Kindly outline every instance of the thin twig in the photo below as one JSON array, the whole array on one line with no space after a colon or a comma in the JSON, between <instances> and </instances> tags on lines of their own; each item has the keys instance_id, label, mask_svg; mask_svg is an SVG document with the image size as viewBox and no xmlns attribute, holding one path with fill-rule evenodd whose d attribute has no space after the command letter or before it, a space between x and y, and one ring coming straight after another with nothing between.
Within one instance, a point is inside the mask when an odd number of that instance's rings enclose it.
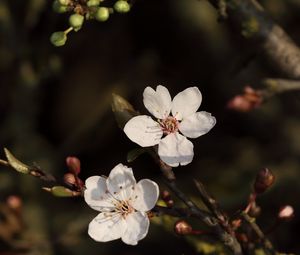
<instances>
[{"instance_id":1,"label":"thin twig","mask_svg":"<svg viewBox=\"0 0 300 255\"><path fill-rule=\"evenodd\" d=\"M189 208L185 208L173 207L172 208L163 206L155 206L152 210L152 212L156 214L156 216L165 215L169 215L173 217L183 218L188 217L193 217L198 218L198 214L194 214ZM207 212L203 212L204 214L207 213L209 217L209 215Z\"/></svg>"},{"instance_id":2,"label":"thin twig","mask_svg":"<svg viewBox=\"0 0 300 255\"><path fill-rule=\"evenodd\" d=\"M234 255L241 255L243 254L241 248L241 247L235 236L234 236L226 231L220 224L219 220L206 212L202 210L190 199L178 188L175 182L176 181L172 181L168 180L165 176L166 181L165 183L174 194L188 206L192 213L194 215L213 230L213 231L217 236L222 243L233 252Z\"/></svg>"},{"instance_id":3,"label":"thin twig","mask_svg":"<svg viewBox=\"0 0 300 255\"><path fill-rule=\"evenodd\" d=\"M300 80L291 80L285 79L267 78L269 79L265 79L262 81L263 85L265 85L270 93L277 94L290 91L300 90Z\"/></svg>"},{"instance_id":4,"label":"thin twig","mask_svg":"<svg viewBox=\"0 0 300 255\"><path fill-rule=\"evenodd\" d=\"M200 181L196 180L194 180L196 186L200 194L202 200L206 206L214 215L217 218L222 222L225 222L226 220L226 219L219 207L218 203L217 202L206 190L204 186Z\"/></svg>"},{"instance_id":5,"label":"thin twig","mask_svg":"<svg viewBox=\"0 0 300 255\"><path fill-rule=\"evenodd\" d=\"M7 161L3 160L0 159L0 164L5 166L9 167L10 165Z\"/></svg>"},{"instance_id":6,"label":"thin twig","mask_svg":"<svg viewBox=\"0 0 300 255\"><path fill-rule=\"evenodd\" d=\"M250 217L246 212L242 212L241 215L244 220L248 223L252 230L253 230L260 240L262 240L265 247L268 250L273 254L276 254L276 252L275 252L272 244L266 237L258 225L256 224L255 219L255 218Z\"/></svg>"}]
</instances>

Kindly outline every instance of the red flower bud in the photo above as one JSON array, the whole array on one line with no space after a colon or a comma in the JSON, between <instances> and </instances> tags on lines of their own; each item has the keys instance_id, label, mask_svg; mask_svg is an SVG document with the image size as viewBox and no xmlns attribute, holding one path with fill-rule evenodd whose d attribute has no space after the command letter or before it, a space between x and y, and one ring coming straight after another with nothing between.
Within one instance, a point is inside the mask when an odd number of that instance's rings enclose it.
<instances>
[{"instance_id":1,"label":"red flower bud","mask_svg":"<svg viewBox=\"0 0 300 255\"><path fill-rule=\"evenodd\" d=\"M166 202L167 207L172 208L174 205L174 201L171 199L167 201Z\"/></svg>"},{"instance_id":2,"label":"red flower bud","mask_svg":"<svg viewBox=\"0 0 300 255\"><path fill-rule=\"evenodd\" d=\"M73 173L68 173L64 175L64 182L69 185L74 186L75 186L80 189L84 186L83 182L80 178L76 177Z\"/></svg>"},{"instance_id":3,"label":"red flower bud","mask_svg":"<svg viewBox=\"0 0 300 255\"><path fill-rule=\"evenodd\" d=\"M22 201L20 197L13 195L12 195L8 197L7 200L7 204L11 209L16 210L20 210L22 206Z\"/></svg>"},{"instance_id":4,"label":"red flower bud","mask_svg":"<svg viewBox=\"0 0 300 255\"><path fill-rule=\"evenodd\" d=\"M280 220L284 220L286 221L291 220L294 216L294 210L292 206L288 205L281 207L278 213L278 218L282 219Z\"/></svg>"},{"instance_id":5,"label":"red flower bud","mask_svg":"<svg viewBox=\"0 0 300 255\"><path fill-rule=\"evenodd\" d=\"M76 175L78 175L80 173L81 169L81 165L80 160L76 157L67 157L66 159L66 163L70 171L71 172L75 174Z\"/></svg>"},{"instance_id":6,"label":"red flower bud","mask_svg":"<svg viewBox=\"0 0 300 255\"><path fill-rule=\"evenodd\" d=\"M254 191L258 194L264 193L268 188L272 186L275 180L275 176L273 174L268 168L263 168L265 169L260 170L256 176L255 182L254 185Z\"/></svg>"},{"instance_id":7,"label":"red flower bud","mask_svg":"<svg viewBox=\"0 0 300 255\"><path fill-rule=\"evenodd\" d=\"M169 191L165 190L161 192L161 198L165 201L167 201L171 199L171 195Z\"/></svg>"},{"instance_id":8,"label":"red flower bud","mask_svg":"<svg viewBox=\"0 0 300 255\"><path fill-rule=\"evenodd\" d=\"M64 175L64 182L67 184L72 185L76 185L76 179L74 174L72 173L68 173Z\"/></svg>"},{"instance_id":9,"label":"red flower bud","mask_svg":"<svg viewBox=\"0 0 300 255\"><path fill-rule=\"evenodd\" d=\"M260 106L263 100L261 93L248 86L244 88L244 93L241 95L237 95L228 102L227 107L230 109L241 112L248 112Z\"/></svg>"},{"instance_id":10,"label":"red flower bud","mask_svg":"<svg viewBox=\"0 0 300 255\"><path fill-rule=\"evenodd\" d=\"M184 235L191 234L193 231L192 227L185 221L184 220L180 220L176 222L174 228L175 233L179 235Z\"/></svg>"}]
</instances>

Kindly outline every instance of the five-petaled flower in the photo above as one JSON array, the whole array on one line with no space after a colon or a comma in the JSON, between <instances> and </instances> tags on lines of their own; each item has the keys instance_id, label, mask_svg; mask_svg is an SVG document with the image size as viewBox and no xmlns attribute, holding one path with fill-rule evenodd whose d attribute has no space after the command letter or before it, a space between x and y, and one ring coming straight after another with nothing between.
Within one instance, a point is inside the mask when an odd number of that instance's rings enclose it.
<instances>
[{"instance_id":1,"label":"five-petaled flower","mask_svg":"<svg viewBox=\"0 0 300 255\"><path fill-rule=\"evenodd\" d=\"M86 189L84 193L84 197L87 204L92 208L101 212L89 223L88 234L95 240L101 242L105 242L121 238L125 244L136 245L138 241L144 238L147 234L149 226L149 220L147 212L155 206L159 195L159 189L156 183L147 179L142 179L137 184L131 169L121 164L117 164L111 171L108 178L97 176L90 177L85 181Z\"/></svg>"},{"instance_id":2,"label":"five-petaled flower","mask_svg":"<svg viewBox=\"0 0 300 255\"><path fill-rule=\"evenodd\" d=\"M201 93L197 87L190 87L179 93L172 100L170 95L168 89L160 85L155 90L150 87L146 87L143 94L143 101L146 108L158 121L154 121L150 116L144 115L140 115L132 118L125 124L124 131L129 139L143 147L153 146L158 144L158 154L163 162L175 168L180 165L188 165L192 160L194 155L193 148L193 144L185 137L192 138L196 138L207 133L216 124L216 119L209 113L204 111L196 112L200 106L202 99Z\"/></svg>"}]
</instances>

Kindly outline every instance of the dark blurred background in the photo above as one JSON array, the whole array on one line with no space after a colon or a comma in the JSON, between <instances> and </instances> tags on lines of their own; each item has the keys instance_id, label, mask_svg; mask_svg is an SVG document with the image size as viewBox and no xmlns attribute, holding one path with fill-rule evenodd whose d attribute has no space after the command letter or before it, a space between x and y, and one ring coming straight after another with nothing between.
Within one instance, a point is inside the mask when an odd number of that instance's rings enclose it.
<instances>
[{"instance_id":1,"label":"dark blurred background","mask_svg":"<svg viewBox=\"0 0 300 255\"><path fill-rule=\"evenodd\" d=\"M279 76L262 57L256 47L246 41L226 24L217 22L217 12L207 1L161 0L136 1L129 14L114 14L107 22L101 23L96 21L86 22L79 32L70 34L66 46L59 48L52 46L49 39L52 32L66 29L68 16L56 14L52 10L50 0L0 0L0 147L7 147L20 159L28 163L36 162L43 169L61 178L66 171L65 156L74 155L82 160L82 180L92 175L107 175L114 166L121 162L125 164L127 152L136 147L117 126L110 105L112 92L127 98L141 113L147 113L141 101L144 87L162 84L168 88L172 96L190 86L198 86L204 96L200 110L211 112L217 118L217 124L208 134L193 141L195 148L195 159L189 166L175 168L179 186L198 201L197 192L192 183L193 178L199 178L216 198L229 215L245 206L257 171L266 166L276 174L276 182L273 188L257 200L263 211L257 221L265 231L275 222L278 210L282 205L291 204L295 208L296 216L292 222L282 224L268 236L279 251L297 254L300 250L299 233L300 219L297 215L300 208L299 196L300 186L300 92L287 93L271 99L258 109L248 113L238 113L227 110L226 105L229 99L242 91L244 86L249 85L258 88L262 78ZM87 234L87 225L97 213L89 208L81 198L56 198L40 189L44 184L39 180L0 167L0 213L5 215L6 199L12 195L19 196L23 202L21 227L11 233L0 227L0 254L121 254L197 254L222 254L209 245L198 245L172 233L172 220L162 223L157 219L151 226L148 236L135 247L125 246L120 240L104 244L94 242ZM272 17L300 44L300 2L296 0L266 0L261 2ZM150 178L160 183L160 176L157 167L150 157L143 155L131 164L137 179ZM1 215L0 223L5 221Z\"/></svg>"}]
</instances>

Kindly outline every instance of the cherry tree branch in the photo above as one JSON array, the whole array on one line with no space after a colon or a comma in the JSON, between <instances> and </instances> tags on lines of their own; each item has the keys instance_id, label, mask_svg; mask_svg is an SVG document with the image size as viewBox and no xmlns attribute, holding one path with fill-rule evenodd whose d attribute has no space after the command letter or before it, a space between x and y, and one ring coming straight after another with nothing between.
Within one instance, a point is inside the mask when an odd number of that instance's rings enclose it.
<instances>
[{"instance_id":1,"label":"cherry tree branch","mask_svg":"<svg viewBox=\"0 0 300 255\"><path fill-rule=\"evenodd\" d=\"M187 205L193 215L194 215L205 224L210 227L222 243L230 250L231 250L234 255L243 255L242 250L240 245L236 238L233 234L226 231L220 223L220 222L217 218L202 210L187 196L177 187L175 180L168 180L165 176L165 182L169 189L183 202Z\"/></svg>"},{"instance_id":2,"label":"cherry tree branch","mask_svg":"<svg viewBox=\"0 0 300 255\"><path fill-rule=\"evenodd\" d=\"M263 85L265 85L268 91L273 94L277 94L286 92L291 91L300 90L300 80L295 80L281 79L271 78L267 78L262 81Z\"/></svg>"},{"instance_id":3,"label":"cherry tree branch","mask_svg":"<svg viewBox=\"0 0 300 255\"><path fill-rule=\"evenodd\" d=\"M229 22L240 31L245 38L249 39L252 43L256 43L257 45L262 51L266 58L276 69L287 77L293 79L300 79L300 51L298 47L295 43L283 29L271 19L262 6L255 0L228 0L224 1L216 0L208 0L214 7L218 9L220 14L226 19L228 18ZM219 5L221 1L223 4Z\"/></svg>"}]
</instances>

